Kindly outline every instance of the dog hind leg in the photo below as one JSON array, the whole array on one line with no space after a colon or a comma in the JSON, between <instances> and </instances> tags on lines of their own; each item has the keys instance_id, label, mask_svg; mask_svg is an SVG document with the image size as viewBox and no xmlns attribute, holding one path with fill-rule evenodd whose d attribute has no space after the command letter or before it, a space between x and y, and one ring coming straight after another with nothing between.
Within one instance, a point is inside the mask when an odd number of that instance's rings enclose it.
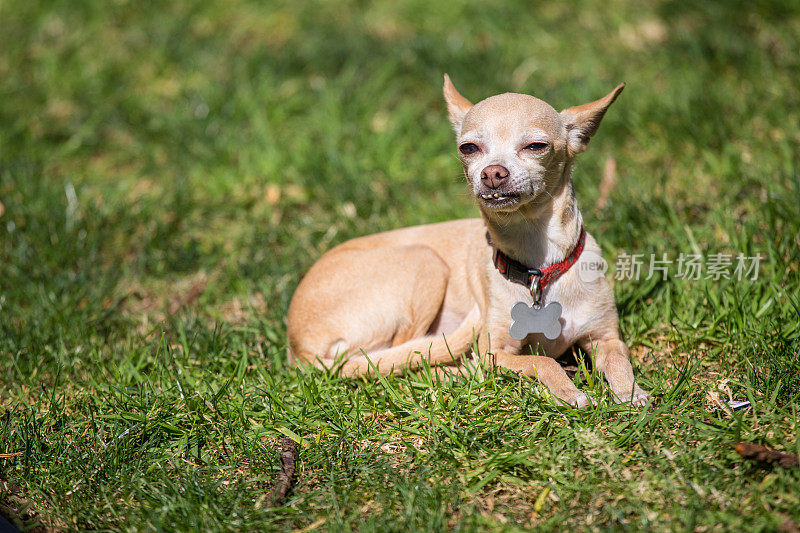
<instances>
[{"instance_id":1,"label":"dog hind leg","mask_svg":"<svg viewBox=\"0 0 800 533\"><path fill-rule=\"evenodd\" d=\"M344 359L342 373L349 375L367 374L373 371L369 361L379 366L381 373L400 372L413 353L431 354L433 362L451 358L446 344L440 336L425 336L442 308L449 278L449 267L432 249L418 244L376 249L346 249L326 255L309 272L298 289L290 307L288 328L291 351L296 362L310 363L330 368ZM469 335L451 334L454 354L471 341L472 329L480 321L473 316L469 325ZM347 281L358 275L357 291Z\"/></svg>"},{"instance_id":2,"label":"dog hind leg","mask_svg":"<svg viewBox=\"0 0 800 533\"><path fill-rule=\"evenodd\" d=\"M402 344L385 349L351 356L341 367L342 374L351 376L379 374L384 375L395 374L399 375L408 370L418 369L423 365L423 361L427 360L431 366L452 364L458 361L465 352L469 350L480 322L480 312L477 304L465 318L456 330L447 335L430 335L410 340Z\"/></svg>"}]
</instances>

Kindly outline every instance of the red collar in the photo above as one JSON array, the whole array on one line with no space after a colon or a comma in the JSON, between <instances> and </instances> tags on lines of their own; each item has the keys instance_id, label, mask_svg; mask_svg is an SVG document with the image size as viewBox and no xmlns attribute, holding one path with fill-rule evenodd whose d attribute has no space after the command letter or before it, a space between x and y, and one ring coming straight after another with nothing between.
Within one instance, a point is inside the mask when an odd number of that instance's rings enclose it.
<instances>
[{"instance_id":1,"label":"red collar","mask_svg":"<svg viewBox=\"0 0 800 533\"><path fill-rule=\"evenodd\" d=\"M505 278L533 289L538 277L537 289L541 290L568 270L571 266L575 264L582 253L585 243L586 233L582 226L579 238L574 248L564 260L541 269L528 267L522 263L511 258L494 246L487 231L486 236L488 243L494 247L493 263L496 268Z\"/></svg>"}]
</instances>

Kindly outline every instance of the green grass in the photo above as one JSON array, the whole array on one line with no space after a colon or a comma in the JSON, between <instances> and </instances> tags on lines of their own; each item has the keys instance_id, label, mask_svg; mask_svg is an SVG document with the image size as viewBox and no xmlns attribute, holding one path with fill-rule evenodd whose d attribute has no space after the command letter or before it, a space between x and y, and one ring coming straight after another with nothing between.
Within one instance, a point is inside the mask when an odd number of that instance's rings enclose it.
<instances>
[{"instance_id":1,"label":"green grass","mask_svg":"<svg viewBox=\"0 0 800 533\"><path fill-rule=\"evenodd\" d=\"M800 472L767 469L745 462L732 451L744 439L796 454L800 381L800 156L800 9L795 2L637 2L625 0L540 3L478 1L450 5L409 0L401 2L0 2L0 395L0 514L59 530L426 530L776 530L786 519L800 523ZM639 381L658 398L650 412L613 404L602 377L583 369L574 378L599 404L581 412L560 407L530 380L494 370L443 384L424 371L401 378L351 381L317 371L298 371L286 365L284 316L300 277L325 250L353 236L409 225L477 215L462 179L440 92L443 71L473 100L509 90L533 93L561 108L599 98L621 81L629 83L574 172L584 219L612 262L622 253L763 255L758 280L619 280L613 285ZM278 443L285 433L303 437L298 478L284 506L269 509L267 495L278 468ZM604 209L596 206L603 169L610 157L617 162L617 182ZM754 409L734 413L712 410L714 396L726 398L751 399Z\"/></svg>"}]
</instances>

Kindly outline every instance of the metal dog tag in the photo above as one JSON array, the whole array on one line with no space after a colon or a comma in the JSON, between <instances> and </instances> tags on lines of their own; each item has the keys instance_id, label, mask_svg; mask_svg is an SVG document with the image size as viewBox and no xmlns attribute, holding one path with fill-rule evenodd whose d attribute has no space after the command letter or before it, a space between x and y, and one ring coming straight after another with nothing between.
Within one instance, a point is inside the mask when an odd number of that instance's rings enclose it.
<instances>
[{"instance_id":1,"label":"metal dog tag","mask_svg":"<svg viewBox=\"0 0 800 533\"><path fill-rule=\"evenodd\" d=\"M562 331L562 327L559 319L562 312L562 307L560 303L556 302L552 302L545 306L535 304L529 306L523 302L517 302L511 309L511 316L514 320L510 328L510 333L513 338L520 341L526 338L527 335L534 333L542 333L547 339L552 340L558 338Z\"/></svg>"}]
</instances>

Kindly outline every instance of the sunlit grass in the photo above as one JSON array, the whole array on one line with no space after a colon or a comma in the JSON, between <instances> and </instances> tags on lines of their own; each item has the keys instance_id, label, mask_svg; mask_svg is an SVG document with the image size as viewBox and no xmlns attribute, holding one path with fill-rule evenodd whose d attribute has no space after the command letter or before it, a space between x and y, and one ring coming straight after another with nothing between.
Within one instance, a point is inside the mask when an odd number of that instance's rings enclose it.
<instances>
[{"instance_id":1,"label":"sunlit grass","mask_svg":"<svg viewBox=\"0 0 800 533\"><path fill-rule=\"evenodd\" d=\"M373 3L5 2L0 12L0 513L31 525L39 522L57 529L258 530L524 530L529 529L774 530L787 519L800 522L800 479L796 471L771 471L743 462L732 450L743 439L796 453L800 338L800 219L797 145L800 141L800 12L789 2L598 2L559 3L479 2L435 5L414 1ZM440 92L443 71L473 101L506 90L532 93L561 108L597 99L623 80L629 83L574 172L583 217L612 265L620 254L762 254L758 280L682 280L677 277L614 281L623 334L630 343L639 382L657 397L650 412L613 404L602 377L580 364L574 380L598 401L598 407L579 412L559 406L531 380L498 370L444 383L425 370L402 378L348 380L318 371L297 371L286 364L284 316L301 274L327 249L358 234L477 215L464 186ZM277 443L286 433L303 437L298 479L284 506L270 509L266 498L278 467ZM601 208L596 201L608 166L616 167L616 183ZM752 401L753 409L732 413L718 407L730 398Z\"/></svg>"}]
</instances>

